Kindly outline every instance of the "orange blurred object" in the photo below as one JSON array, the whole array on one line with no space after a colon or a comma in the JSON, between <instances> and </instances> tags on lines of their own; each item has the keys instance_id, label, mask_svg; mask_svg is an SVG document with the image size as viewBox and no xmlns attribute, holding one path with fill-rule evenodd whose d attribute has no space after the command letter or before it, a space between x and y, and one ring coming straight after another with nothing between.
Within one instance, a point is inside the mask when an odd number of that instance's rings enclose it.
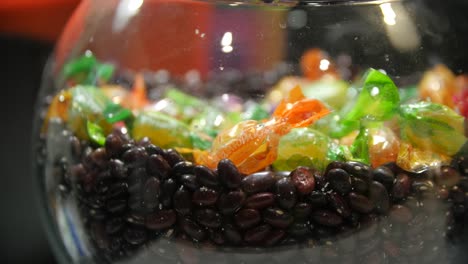
<instances>
[{"instance_id":1,"label":"orange blurred object","mask_svg":"<svg viewBox=\"0 0 468 264\"><path fill-rule=\"evenodd\" d=\"M327 53L317 48L313 48L305 52L301 59L300 65L304 76L311 80L316 80L321 78L327 75L337 77L338 75L334 62L330 59Z\"/></svg>"},{"instance_id":2,"label":"orange blurred object","mask_svg":"<svg viewBox=\"0 0 468 264\"><path fill-rule=\"evenodd\" d=\"M24 37L36 39L49 42L53 42L57 39L71 14L80 1L78 0L0 0L0 33L4 33Z\"/></svg>"},{"instance_id":3,"label":"orange blurred object","mask_svg":"<svg viewBox=\"0 0 468 264\"><path fill-rule=\"evenodd\" d=\"M454 108L454 97L458 91L456 84L456 78L454 74L450 69L443 65L438 65L433 68L425 73L422 79L419 84L419 88L420 96L423 100L427 100L434 103L443 104L450 107L450 108Z\"/></svg>"}]
</instances>

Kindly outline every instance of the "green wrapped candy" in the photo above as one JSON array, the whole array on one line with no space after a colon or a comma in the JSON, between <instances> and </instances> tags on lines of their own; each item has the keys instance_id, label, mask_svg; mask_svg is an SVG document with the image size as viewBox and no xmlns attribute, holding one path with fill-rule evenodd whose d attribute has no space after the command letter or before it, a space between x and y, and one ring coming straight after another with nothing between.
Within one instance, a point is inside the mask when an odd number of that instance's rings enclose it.
<instances>
[{"instance_id":1,"label":"green wrapped candy","mask_svg":"<svg viewBox=\"0 0 468 264\"><path fill-rule=\"evenodd\" d=\"M401 105L400 110L400 122L401 136L403 140L408 142L414 146L421 149L435 152L441 154L451 156L456 154L461 148L466 141L464 134L464 118L448 107L447 106L428 102L418 102L420 103Z\"/></svg>"}]
</instances>

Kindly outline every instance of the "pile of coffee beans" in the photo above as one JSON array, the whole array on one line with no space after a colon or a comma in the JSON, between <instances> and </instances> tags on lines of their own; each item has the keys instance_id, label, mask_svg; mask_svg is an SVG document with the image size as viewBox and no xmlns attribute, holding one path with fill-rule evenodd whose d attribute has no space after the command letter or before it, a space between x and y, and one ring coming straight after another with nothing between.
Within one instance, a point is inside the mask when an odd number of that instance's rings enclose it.
<instances>
[{"instance_id":1,"label":"pile of coffee beans","mask_svg":"<svg viewBox=\"0 0 468 264\"><path fill-rule=\"evenodd\" d=\"M108 262L128 257L157 245L156 253L173 261L188 258L193 262L198 252L202 259L204 250L240 250L257 248L267 252L276 248L300 247L300 253L294 255L301 261L316 259L324 261L339 261L373 263L408 263L417 260L426 263L445 262L451 259L447 254L450 246L466 242L467 233L468 179L464 157L456 158L452 166L445 166L416 174L404 171L392 163L375 168L355 161L330 163L324 172L306 167L299 167L290 172L263 171L243 176L229 159L222 160L214 170L190 162L174 150L159 148L146 139L136 143L121 132L114 132L108 136L104 147L94 148L78 155L81 160L69 168L71 189L77 198L90 239L96 248L95 255ZM169 246L177 248L185 246L183 251L171 250Z\"/></svg>"}]
</instances>

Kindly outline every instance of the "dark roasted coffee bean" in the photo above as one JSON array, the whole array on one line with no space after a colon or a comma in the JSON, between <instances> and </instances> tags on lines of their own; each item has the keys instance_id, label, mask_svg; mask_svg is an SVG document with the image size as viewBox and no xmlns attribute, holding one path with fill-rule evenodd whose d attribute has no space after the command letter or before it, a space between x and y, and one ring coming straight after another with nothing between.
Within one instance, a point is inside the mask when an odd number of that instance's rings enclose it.
<instances>
[{"instance_id":1,"label":"dark roasted coffee bean","mask_svg":"<svg viewBox=\"0 0 468 264\"><path fill-rule=\"evenodd\" d=\"M273 246L277 244L285 237L286 233L284 230L278 229L274 229L273 231L272 229L264 239L263 242L265 246Z\"/></svg>"},{"instance_id":2,"label":"dark roasted coffee bean","mask_svg":"<svg viewBox=\"0 0 468 264\"><path fill-rule=\"evenodd\" d=\"M446 188L450 188L458 184L461 178L460 174L455 168L448 166L444 165L439 168L439 169L438 173L435 173L435 181L438 185L442 185L448 187Z\"/></svg>"},{"instance_id":3,"label":"dark roasted coffee bean","mask_svg":"<svg viewBox=\"0 0 468 264\"><path fill-rule=\"evenodd\" d=\"M345 170L341 169L331 169L325 176L326 180L329 182L332 189L341 194L344 195L350 192L351 190L351 180L350 176Z\"/></svg>"},{"instance_id":4,"label":"dark roasted coffee bean","mask_svg":"<svg viewBox=\"0 0 468 264\"><path fill-rule=\"evenodd\" d=\"M248 193L256 193L266 191L270 189L275 183L274 173L267 171L263 172L260 172L249 175L242 179L241 184L243 190Z\"/></svg>"},{"instance_id":5,"label":"dark roasted coffee bean","mask_svg":"<svg viewBox=\"0 0 468 264\"><path fill-rule=\"evenodd\" d=\"M87 173L87 170L85 169L84 165L80 163L80 164L75 165L70 168L70 172L72 177L78 181L82 181L80 180L85 177Z\"/></svg>"},{"instance_id":6,"label":"dark roasted coffee bean","mask_svg":"<svg viewBox=\"0 0 468 264\"><path fill-rule=\"evenodd\" d=\"M221 215L217 212L211 209L200 209L196 211L195 212L195 220L200 224L203 226L210 228L217 228L221 226Z\"/></svg>"},{"instance_id":7,"label":"dark roasted coffee bean","mask_svg":"<svg viewBox=\"0 0 468 264\"><path fill-rule=\"evenodd\" d=\"M372 171L372 176L374 181L380 182L388 191L390 191L393 185L394 179L395 181L395 176L394 174L388 167L384 166L379 166Z\"/></svg>"},{"instance_id":8,"label":"dark roasted coffee bean","mask_svg":"<svg viewBox=\"0 0 468 264\"><path fill-rule=\"evenodd\" d=\"M317 191L313 191L311 194L306 197L306 199L312 207L314 209L325 207L327 204L327 197L323 192Z\"/></svg>"},{"instance_id":9,"label":"dark roasted coffee bean","mask_svg":"<svg viewBox=\"0 0 468 264\"><path fill-rule=\"evenodd\" d=\"M240 233L231 225L227 224L229 225L224 226L223 231L223 233L227 241L234 245L239 245L242 241L242 237Z\"/></svg>"},{"instance_id":10,"label":"dark roasted coffee bean","mask_svg":"<svg viewBox=\"0 0 468 264\"><path fill-rule=\"evenodd\" d=\"M375 208L378 213L384 214L388 213L388 211L390 207L390 202L388 193L386 188L381 183L376 181L372 181L369 188L369 197L370 201L374 204Z\"/></svg>"},{"instance_id":11,"label":"dark roasted coffee bean","mask_svg":"<svg viewBox=\"0 0 468 264\"><path fill-rule=\"evenodd\" d=\"M270 206L274 204L275 198L273 194L268 192L264 192L266 193L258 193L253 195L246 199L245 203L245 207L248 208L258 209L262 209Z\"/></svg>"},{"instance_id":12,"label":"dark roasted coffee bean","mask_svg":"<svg viewBox=\"0 0 468 264\"><path fill-rule=\"evenodd\" d=\"M96 209L92 208L88 210L87 213L88 214L90 218L97 220L102 220L106 218L107 216L106 212L105 211L101 209Z\"/></svg>"},{"instance_id":13,"label":"dark roasted coffee bean","mask_svg":"<svg viewBox=\"0 0 468 264\"><path fill-rule=\"evenodd\" d=\"M171 167L172 167L178 163L184 161L184 159L176 150L172 149L165 149L163 155L164 159L168 162Z\"/></svg>"},{"instance_id":14,"label":"dark roasted coffee bean","mask_svg":"<svg viewBox=\"0 0 468 264\"><path fill-rule=\"evenodd\" d=\"M148 229L155 230L161 230L169 228L176 223L177 218L176 214L174 210L163 210L150 214L146 217L145 225Z\"/></svg>"},{"instance_id":15,"label":"dark roasted coffee bean","mask_svg":"<svg viewBox=\"0 0 468 264\"><path fill-rule=\"evenodd\" d=\"M367 213L371 212L374 208L374 204L365 196L352 192L348 195L349 203L350 207L358 212L363 213Z\"/></svg>"},{"instance_id":16,"label":"dark roasted coffee bean","mask_svg":"<svg viewBox=\"0 0 468 264\"><path fill-rule=\"evenodd\" d=\"M183 174L178 177L179 182L183 185L188 189L192 191L194 191L199 188L199 186L195 175L191 174Z\"/></svg>"},{"instance_id":17,"label":"dark roasted coffee bean","mask_svg":"<svg viewBox=\"0 0 468 264\"><path fill-rule=\"evenodd\" d=\"M194 173L196 177L199 184L203 186L210 187L216 187L219 185L218 176L214 171L207 167L205 166L199 165L194 167Z\"/></svg>"},{"instance_id":18,"label":"dark roasted coffee bean","mask_svg":"<svg viewBox=\"0 0 468 264\"><path fill-rule=\"evenodd\" d=\"M281 178L276 182L275 186L276 198L278 202L281 207L287 209L291 209L295 204L297 200L296 189L296 188L292 182L289 178Z\"/></svg>"},{"instance_id":19,"label":"dark roasted coffee bean","mask_svg":"<svg viewBox=\"0 0 468 264\"><path fill-rule=\"evenodd\" d=\"M341 225L343 221L342 217L335 213L331 211L327 210L317 210L312 213L312 219L317 223L321 225L326 226L333 227Z\"/></svg>"},{"instance_id":20,"label":"dark roasted coffee bean","mask_svg":"<svg viewBox=\"0 0 468 264\"><path fill-rule=\"evenodd\" d=\"M175 180L171 178L167 179L162 183L161 189L160 200L162 205L167 208L171 206L173 197L174 194L177 189L177 184Z\"/></svg>"},{"instance_id":21,"label":"dark roasted coffee bean","mask_svg":"<svg viewBox=\"0 0 468 264\"><path fill-rule=\"evenodd\" d=\"M146 231L142 228L128 228L124 233L124 238L129 244L134 245L139 245L143 243L147 240L147 235Z\"/></svg>"},{"instance_id":22,"label":"dark roasted coffee bean","mask_svg":"<svg viewBox=\"0 0 468 264\"><path fill-rule=\"evenodd\" d=\"M186 189L185 188L181 188L175 192L173 200L174 208L177 212L178 213L182 215L186 215L190 213L192 208L192 196L190 192Z\"/></svg>"},{"instance_id":23,"label":"dark roasted coffee bean","mask_svg":"<svg viewBox=\"0 0 468 264\"><path fill-rule=\"evenodd\" d=\"M171 168L169 164L164 158L162 155L154 154L150 156L149 157L147 161L147 170L148 174L159 177L159 178L163 180L168 178Z\"/></svg>"},{"instance_id":24,"label":"dark roasted coffee bean","mask_svg":"<svg viewBox=\"0 0 468 264\"><path fill-rule=\"evenodd\" d=\"M424 195L432 192L434 188L434 184L433 181L429 180L419 179L417 179L413 181L411 187L413 191L414 192L419 195Z\"/></svg>"},{"instance_id":25,"label":"dark roasted coffee bean","mask_svg":"<svg viewBox=\"0 0 468 264\"><path fill-rule=\"evenodd\" d=\"M311 234L311 231L308 224L305 222L294 222L288 227L287 232L292 236L296 238L303 238Z\"/></svg>"},{"instance_id":26,"label":"dark roasted coffee bean","mask_svg":"<svg viewBox=\"0 0 468 264\"><path fill-rule=\"evenodd\" d=\"M252 227L260 223L261 219L260 213L257 210L253 209L243 209L241 210L235 214L234 218L237 225L238 226L243 229L247 229Z\"/></svg>"},{"instance_id":27,"label":"dark roasted coffee bean","mask_svg":"<svg viewBox=\"0 0 468 264\"><path fill-rule=\"evenodd\" d=\"M332 208L340 215L346 218L347 217L351 215L351 211L348 205L344 199L343 197L336 193L330 193L328 196L328 202L331 208Z\"/></svg>"},{"instance_id":28,"label":"dark roasted coffee bean","mask_svg":"<svg viewBox=\"0 0 468 264\"><path fill-rule=\"evenodd\" d=\"M463 203L465 199L465 195L463 191L457 186L455 186L450 189L450 193L449 195L453 202L458 203Z\"/></svg>"},{"instance_id":29,"label":"dark roasted coffee bean","mask_svg":"<svg viewBox=\"0 0 468 264\"><path fill-rule=\"evenodd\" d=\"M267 208L263 213L263 220L267 223L275 227L281 228L283 229L288 227L293 221L293 217L288 213L278 208Z\"/></svg>"},{"instance_id":30,"label":"dark roasted coffee bean","mask_svg":"<svg viewBox=\"0 0 468 264\"><path fill-rule=\"evenodd\" d=\"M181 227L184 232L193 239L197 241L201 241L205 239L207 234L206 234L205 230L192 220L188 218L184 218L182 219L181 220Z\"/></svg>"},{"instance_id":31,"label":"dark roasted coffee bean","mask_svg":"<svg viewBox=\"0 0 468 264\"><path fill-rule=\"evenodd\" d=\"M163 149L158 146L154 146L156 145L150 143L145 146L144 147L149 156L154 155L163 155L164 153Z\"/></svg>"},{"instance_id":32,"label":"dark roasted coffee bean","mask_svg":"<svg viewBox=\"0 0 468 264\"><path fill-rule=\"evenodd\" d=\"M114 200L111 200L107 201L106 206L106 210L111 213L116 214L121 213L125 211L127 207L127 200L123 199L118 199Z\"/></svg>"},{"instance_id":33,"label":"dark roasted coffee bean","mask_svg":"<svg viewBox=\"0 0 468 264\"><path fill-rule=\"evenodd\" d=\"M105 223L105 230L107 234L114 234L120 231L125 226L125 222L122 218L118 217L114 218L112 218Z\"/></svg>"},{"instance_id":34,"label":"dark roasted coffee bean","mask_svg":"<svg viewBox=\"0 0 468 264\"><path fill-rule=\"evenodd\" d=\"M245 195L242 191L238 190L240 191L232 191L226 194L226 193L223 194L219 197L218 201L217 206L221 213L225 215L230 215L236 212L241 207L245 200Z\"/></svg>"},{"instance_id":35,"label":"dark roasted coffee bean","mask_svg":"<svg viewBox=\"0 0 468 264\"><path fill-rule=\"evenodd\" d=\"M181 175L189 174L194 175L194 167L195 167L192 162L186 161L181 161L174 165L172 169L172 175L174 175L177 180Z\"/></svg>"},{"instance_id":36,"label":"dark roasted coffee bean","mask_svg":"<svg viewBox=\"0 0 468 264\"><path fill-rule=\"evenodd\" d=\"M218 192L214 190L204 187L202 187L195 191L192 196L192 201L195 205L200 206L210 206L216 204L217 198L218 200Z\"/></svg>"},{"instance_id":37,"label":"dark roasted coffee bean","mask_svg":"<svg viewBox=\"0 0 468 264\"><path fill-rule=\"evenodd\" d=\"M339 161L332 161L332 162L328 164L325 170L324 175L328 174L328 172L332 169L337 169L337 168L341 169L345 169L346 165L347 166L345 162Z\"/></svg>"},{"instance_id":38,"label":"dark roasted coffee bean","mask_svg":"<svg viewBox=\"0 0 468 264\"><path fill-rule=\"evenodd\" d=\"M365 181L365 182L369 182L372 178L372 172L371 167L363 163L358 162L354 161L349 161L345 163L344 170L348 172L351 176L357 177Z\"/></svg>"},{"instance_id":39,"label":"dark roasted coffee bean","mask_svg":"<svg viewBox=\"0 0 468 264\"><path fill-rule=\"evenodd\" d=\"M128 206L131 210L136 211L141 211L144 209L143 204L143 199L141 195L142 194L130 194L128 200Z\"/></svg>"},{"instance_id":40,"label":"dark roasted coffee bean","mask_svg":"<svg viewBox=\"0 0 468 264\"><path fill-rule=\"evenodd\" d=\"M401 205L395 205L391 207L389 215L392 220L398 223L405 224L409 222L413 217L412 213L408 208L408 207Z\"/></svg>"},{"instance_id":41,"label":"dark roasted coffee bean","mask_svg":"<svg viewBox=\"0 0 468 264\"><path fill-rule=\"evenodd\" d=\"M129 193L134 194L141 194L147 177L145 168L136 168L131 171L131 172L128 178L129 192Z\"/></svg>"},{"instance_id":42,"label":"dark roasted coffee bean","mask_svg":"<svg viewBox=\"0 0 468 264\"><path fill-rule=\"evenodd\" d=\"M105 145L105 149L109 156L114 158L120 156L123 150L124 141L123 138L113 133L111 134L109 134L106 138Z\"/></svg>"},{"instance_id":43,"label":"dark roasted coffee bean","mask_svg":"<svg viewBox=\"0 0 468 264\"><path fill-rule=\"evenodd\" d=\"M223 232L218 230L214 230L210 229L209 232L209 237L211 241L217 245L224 245L226 242L225 236L224 236Z\"/></svg>"},{"instance_id":44,"label":"dark roasted coffee bean","mask_svg":"<svg viewBox=\"0 0 468 264\"><path fill-rule=\"evenodd\" d=\"M221 181L226 187L234 189L240 187L242 179L242 177L240 173L234 163L228 159L222 159L218 164L217 168L218 174L219 177Z\"/></svg>"},{"instance_id":45,"label":"dark roasted coffee bean","mask_svg":"<svg viewBox=\"0 0 468 264\"><path fill-rule=\"evenodd\" d=\"M304 220L308 219L312 211L312 207L310 204L303 202L302 203L298 203L294 206L293 211L293 215L295 219L300 220Z\"/></svg>"},{"instance_id":46,"label":"dark roasted coffee bean","mask_svg":"<svg viewBox=\"0 0 468 264\"><path fill-rule=\"evenodd\" d=\"M114 180L110 178L100 178L102 179L97 179L96 184L94 187L95 192L101 195L105 194L109 189L112 182L114 182Z\"/></svg>"},{"instance_id":47,"label":"dark roasted coffee bean","mask_svg":"<svg viewBox=\"0 0 468 264\"><path fill-rule=\"evenodd\" d=\"M272 228L268 225L261 225L259 226L254 228L246 231L244 235L244 241L248 243L249 244L256 244L262 242L264 239L269 233L271 229Z\"/></svg>"},{"instance_id":48,"label":"dark roasted coffee bean","mask_svg":"<svg viewBox=\"0 0 468 264\"><path fill-rule=\"evenodd\" d=\"M160 187L160 180L154 177L149 177L151 178L148 178L144 186L143 193L143 204L146 208L153 209L157 207L159 203Z\"/></svg>"},{"instance_id":49,"label":"dark roasted coffee bean","mask_svg":"<svg viewBox=\"0 0 468 264\"><path fill-rule=\"evenodd\" d=\"M368 190L368 183L361 179L356 177L351 177L351 180L352 190L357 193L361 194L366 195Z\"/></svg>"},{"instance_id":50,"label":"dark roasted coffee bean","mask_svg":"<svg viewBox=\"0 0 468 264\"><path fill-rule=\"evenodd\" d=\"M405 198L409 193L411 188L411 183L410 179L406 173L401 173L397 175L396 180L391 191L392 197L398 200Z\"/></svg>"},{"instance_id":51,"label":"dark roasted coffee bean","mask_svg":"<svg viewBox=\"0 0 468 264\"><path fill-rule=\"evenodd\" d=\"M122 158L122 159L129 168L136 168L145 166L146 163L148 158L148 155L143 147L136 147L128 150L123 153Z\"/></svg>"},{"instance_id":52,"label":"dark roasted coffee bean","mask_svg":"<svg viewBox=\"0 0 468 264\"><path fill-rule=\"evenodd\" d=\"M90 158L93 164L94 164L100 168L103 169L105 169L108 164L109 159L105 149L103 148L99 148L90 154Z\"/></svg>"},{"instance_id":53,"label":"dark roasted coffee bean","mask_svg":"<svg viewBox=\"0 0 468 264\"><path fill-rule=\"evenodd\" d=\"M137 146L144 147L149 146L147 145L151 144L151 142L149 138L150 137L143 137L143 138L137 141L136 144Z\"/></svg>"},{"instance_id":54,"label":"dark roasted coffee bean","mask_svg":"<svg viewBox=\"0 0 468 264\"><path fill-rule=\"evenodd\" d=\"M102 223L100 222L92 222L92 223L90 227L91 232L91 236L95 243L98 248L103 250L107 250L109 246L109 237L105 232L105 230Z\"/></svg>"},{"instance_id":55,"label":"dark roasted coffee bean","mask_svg":"<svg viewBox=\"0 0 468 264\"><path fill-rule=\"evenodd\" d=\"M138 212L128 212L125 216L125 221L133 225L143 226L145 225L146 217L146 213Z\"/></svg>"},{"instance_id":56,"label":"dark roasted coffee bean","mask_svg":"<svg viewBox=\"0 0 468 264\"><path fill-rule=\"evenodd\" d=\"M315 186L315 184L314 171L306 167L300 167L302 166L295 168L295 170L291 172L290 177L290 178L292 182L296 188L299 194L304 195L309 194L314 190Z\"/></svg>"},{"instance_id":57,"label":"dark roasted coffee bean","mask_svg":"<svg viewBox=\"0 0 468 264\"><path fill-rule=\"evenodd\" d=\"M123 179L127 178L127 168L123 162L121 160L117 159L111 159L109 163L109 168L111 176L121 179Z\"/></svg>"}]
</instances>

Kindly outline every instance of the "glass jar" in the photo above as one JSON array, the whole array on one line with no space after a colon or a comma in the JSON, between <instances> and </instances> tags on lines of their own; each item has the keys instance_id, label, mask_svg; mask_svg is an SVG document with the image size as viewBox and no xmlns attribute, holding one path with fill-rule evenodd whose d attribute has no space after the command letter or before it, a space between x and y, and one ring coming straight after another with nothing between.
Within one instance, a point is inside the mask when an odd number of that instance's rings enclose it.
<instances>
[{"instance_id":1,"label":"glass jar","mask_svg":"<svg viewBox=\"0 0 468 264\"><path fill-rule=\"evenodd\" d=\"M468 172L465 118L468 114L468 68L466 4L461 1L306 1L84 0L70 20L46 68L37 106L35 137L35 169L46 228L58 258L63 263L251 263L257 262L330 263L466 263L468 187Z\"/></svg>"}]
</instances>

